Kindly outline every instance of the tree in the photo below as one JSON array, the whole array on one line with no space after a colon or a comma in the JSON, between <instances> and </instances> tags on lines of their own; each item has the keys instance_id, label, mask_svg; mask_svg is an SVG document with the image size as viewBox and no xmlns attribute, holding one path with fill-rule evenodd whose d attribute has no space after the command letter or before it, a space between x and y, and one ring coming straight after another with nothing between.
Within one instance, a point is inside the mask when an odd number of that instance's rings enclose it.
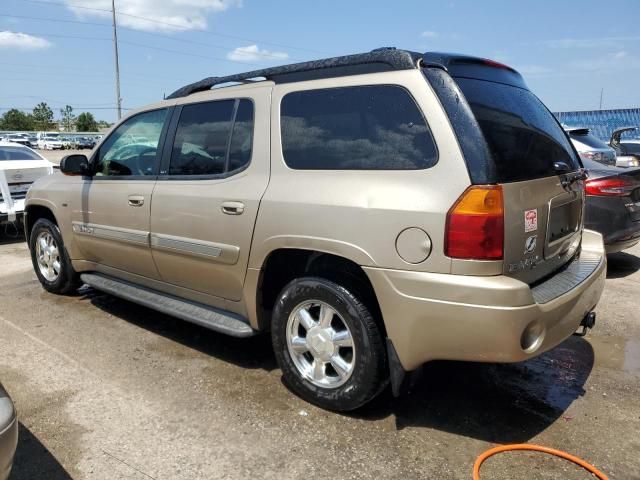
<instances>
[{"instance_id":1,"label":"tree","mask_svg":"<svg viewBox=\"0 0 640 480\"><path fill-rule=\"evenodd\" d=\"M79 132L94 132L98 130L98 124L95 119L93 115L89 112L83 112L78 115L76 122L76 130Z\"/></svg>"},{"instance_id":2,"label":"tree","mask_svg":"<svg viewBox=\"0 0 640 480\"><path fill-rule=\"evenodd\" d=\"M67 104L63 109L60 109L61 117L61 124L64 128L64 130L68 132L72 130L75 122L75 116L73 113L73 108Z\"/></svg>"},{"instance_id":3,"label":"tree","mask_svg":"<svg viewBox=\"0 0 640 480\"><path fill-rule=\"evenodd\" d=\"M41 102L35 107L34 107L32 116L34 123L34 129L44 131L53 129L54 124L53 120L54 116L52 109L45 102Z\"/></svg>"},{"instance_id":4,"label":"tree","mask_svg":"<svg viewBox=\"0 0 640 480\"><path fill-rule=\"evenodd\" d=\"M14 108L4 113L0 119L0 130L33 130L34 126L33 116Z\"/></svg>"},{"instance_id":5,"label":"tree","mask_svg":"<svg viewBox=\"0 0 640 480\"><path fill-rule=\"evenodd\" d=\"M98 121L97 125L99 129L104 129L109 128L113 125L107 121L101 120L99 121Z\"/></svg>"}]
</instances>

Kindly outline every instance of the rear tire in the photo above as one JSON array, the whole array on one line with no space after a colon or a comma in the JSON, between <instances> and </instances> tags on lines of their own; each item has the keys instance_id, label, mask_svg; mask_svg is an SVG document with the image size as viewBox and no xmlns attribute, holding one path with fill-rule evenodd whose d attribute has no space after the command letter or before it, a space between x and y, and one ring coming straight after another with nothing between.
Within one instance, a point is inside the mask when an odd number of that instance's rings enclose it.
<instances>
[{"instance_id":1,"label":"rear tire","mask_svg":"<svg viewBox=\"0 0 640 480\"><path fill-rule=\"evenodd\" d=\"M56 224L45 218L40 218L35 223L30 234L29 243L33 267L38 278L44 289L52 293L66 295L74 292L81 284L79 276L73 268L64 245L60 230Z\"/></svg>"},{"instance_id":2,"label":"rear tire","mask_svg":"<svg viewBox=\"0 0 640 480\"><path fill-rule=\"evenodd\" d=\"M334 282L318 277L303 277L292 281L284 287L278 298L273 311L272 322L272 341L277 362L282 370L285 383L295 393L304 399L323 408L336 411L351 411L372 400L388 384L388 370L384 338L379 327L367 306L348 289Z\"/></svg>"}]
</instances>

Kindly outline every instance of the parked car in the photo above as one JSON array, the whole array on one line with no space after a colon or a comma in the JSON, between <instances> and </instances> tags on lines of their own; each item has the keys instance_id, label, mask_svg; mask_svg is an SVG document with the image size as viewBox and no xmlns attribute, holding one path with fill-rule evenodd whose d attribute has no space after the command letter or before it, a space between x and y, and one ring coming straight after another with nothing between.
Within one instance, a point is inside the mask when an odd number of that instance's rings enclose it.
<instances>
[{"instance_id":1,"label":"parked car","mask_svg":"<svg viewBox=\"0 0 640 480\"><path fill-rule=\"evenodd\" d=\"M640 169L634 169L610 166L605 166L599 163L588 160L582 160L587 171L588 178L585 184L586 194L585 226L599 232L603 235L607 253L613 253L632 247L640 241Z\"/></svg>"},{"instance_id":2,"label":"parked car","mask_svg":"<svg viewBox=\"0 0 640 480\"><path fill-rule=\"evenodd\" d=\"M38 153L26 146L10 142L0 142L0 226L9 222L21 221L23 216L25 199L28 189L37 178L48 175L53 172L55 166Z\"/></svg>"},{"instance_id":3,"label":"parked car","mask_svg":"<svg viewBox=\"0 0 640 480\"><path fill-rule=\"evenodd\" d=\"M605 165L616 166L616 151L611 147L590 133L590 129L586 128L570 127L564 127L581 159L595 161Z\"/></svg>"},{"instance_id":4,"label":"parked car","mask_svg":"<svg viewBox=\"0 0 640 480\"><path fill-rule=\"evenodd\" d=\"M120 121L89 158L78 154L62 159L61 174L38 180L28 193L25 228L35 272L44 289L57 295L72 292L82 283L226 334L244 337L268 331L286 383L300 396L330 410L353 410L375 397L390 381L394 394L402 392L407 373L434 359L517 363L557 346L580 327L592 328L606 274L606 258L601 234L583 229L584 171L562 127L511 67L474 57L383 49L372 52L207 79L181 88L165 100L137 111ZM211 89L231 81L237 85Z\"/></svg>"},{"instance_id":5,"label":"parked car","mask_svg":"<svg viewBox=\"0 0 640 480\"><path fill-rule=\"evenodd\" d=\"M640 143L626 142L621 141L621 137L624 133L636 131L638 127L624 127L614 130L611 136L609 144L616 151L617 157L617 166L626 167L640 167Z\"/></svg>"},{"instance_id":6,"label":"parked car","mask_svg":"<svg viewBox=\"0 0 640 480\"><path fill-rule=\"evenodd\" d=\"M38 141L38 148L41 149L48 150L63 149L64 146L59 136L48 135L50 136L45 136L41 137Z\"/></svg>"},{"instance_id":7,"label":"parked car","mask_svg":"<svg viewBox=\"0 0 640 480\"><path fill-rule=\"evenodd\" d=\"M18 423L16 411L11 399L0 382L0 480L7 480L11 471L13 460L17 445L18 439Z\"/></svg>"},{"instance_id":8,"label":"parked car","mask_svg":"<svg viewBox=\"0 0 640 480\"><path fill-rule=\"evenodd\" d=\"M77 141L77 148L80 149L91 149L95 147L95 141L88 137L79 137Z\"/></svg>"},{"instance_id":9,"label":"parked car","mask_svg":"<svg viewBox=\"0 0 640 480\"><path fill-rule=\"evenodd\" d=\"M28 136L21 134L9 134L5 136L5 140L4 141L16 143L30 147L32 146Z\"/></svg>"}]
</instances>

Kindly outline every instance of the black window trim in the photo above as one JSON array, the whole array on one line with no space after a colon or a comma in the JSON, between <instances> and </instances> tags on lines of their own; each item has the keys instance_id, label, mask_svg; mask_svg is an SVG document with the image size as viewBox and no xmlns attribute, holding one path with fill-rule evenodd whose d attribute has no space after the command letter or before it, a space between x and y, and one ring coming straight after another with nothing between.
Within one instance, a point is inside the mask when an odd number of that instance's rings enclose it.
<instances>
[{"instance_id":1,"label":"black window trim","mask_svg":"<svg viewBox=\"0 0 640 480\"><path fill-rule=\"evenodd\" d=\"M346 85L342 85L330 87L313 88L294 90L288 92L281 97L278 109L279 132L280 142L280 152L282 161L286 169L293 171L332 171L336 172L343 171L368 171L373 172L377 171L384 172L409 172L426 171L436 166L440 160L439 148L429 123L422 108L408 88L401 84L391 83L376 83L368 84ZM359 168L339 169L305 169L293 168L288 165L284 153L282 127L282 101L290 94L304 92L324 90L329 90L341 88L353 88L356 87L395 87L404 90L413 103L423 119L428 130L428 132L434 146L434 162L429 166L424 168L408 169L363 169Z\"/></svg>"},{"instance_id":2,"label":"black window trim","mask_svg":"<svg viewBox=\"0 0 640 480\"><path fill-rule=\"evenodd\" d=\"M181 104L176 106L171 119L163 149L157 180L162 181L172 181L211 180L225 179L236 175L248 169L253 160L254 152L254 145L255 133L257 128L255 120L255 103L253 98L249 97L229 97ZM183 107L193 105L223 101L228 101L235 100L232 113L230 131L227 141L225 160L225 170L228 170L229 157L238 108L241 100L249 100L252 105L252 124L253 126L251 148L251 154L248 162L241 167L234 170L218 174L188 175L172 175L168 174L174 142L180 117L182 112Z\"/></svg>"},{"instance_id":3,"label":"black window trim","mask_svg":"<svg viewBox=\"0 0 640 480\"><path fill-rule=\"evenodd\" d=\"M154 161L154 173L151 175L119 175L115 176L101 175L99 176L94 174L89 178L92 180L143 180L155 181L158 177L161 161L161 157L160 152L163 152L166 136L174 108L173 106L168 106L139 112L125 119L115 127L101 143L101 146L115 133L118 128L126 122L140 115L161 110L167 110L163 126L160 135L156 152L156 157ZM89 164L94 171L100 151L98 147L92 154L89 160Z\"/></svg>"}]
</instances>

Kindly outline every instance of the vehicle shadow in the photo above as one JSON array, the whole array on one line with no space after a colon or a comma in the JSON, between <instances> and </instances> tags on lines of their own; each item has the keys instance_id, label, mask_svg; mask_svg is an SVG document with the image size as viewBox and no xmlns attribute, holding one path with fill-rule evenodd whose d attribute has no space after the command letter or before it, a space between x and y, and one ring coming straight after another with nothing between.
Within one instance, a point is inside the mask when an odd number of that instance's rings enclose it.
<instances>
[{"instance_id":1,"label":"vehicle shadow","mask_svg":"<svg viewBox=\"0 0 640 480\"><path fill-rule=\"evenodd\" d=\"M607 278L621 278L629 276L640 270L640 257L624 252L617 252L619 253L614 253L607 256Z\"/></svg>"},{"instance_id":2,"label":"vehicle shadow","mask_svg":"<svg viewBox=\"0 0 640 480\"><path fill-rule=\"evenodd\" d=\"M9 480L69 480L73 478L40 441L21 423L19 425L19 438L16 453L12 470Z\"/></svg>"},{"instance_id":3,"label":"vehicle shadow","mask_svg":"<svg viewBox=\"0 0 640 480\"><path fill-rule=\"evenodd\" d=\"M21 243L25 241L24 234L20 231L15 231L13 226L4 225L0 225L0 245L3 245L17 243Z\"/></svg>"},{"instance_id":4,"label":"vehicle shadow","mask_svg":"<svg viewBox=\"0 0 640 480\"><path fill-rule=\"evenodd\" d=\"M237 338L215 332L199 326L113 296L98 291L88 286L83 286L79 291L80 296L102 310L139 327L206 354L234 364L243 368L260 369L271 371L277 368L276 362L269 335L258 335L247 338Z\"/></svg>"},{"instance_id":5,"label":"vehicle shadow","mask_svg":"<svg viewBox=\"0 0 640 480\"><path fill-rule=\"evenodd\" d=\"M377 420L394 414L397 428L420 427L431 428L494 443L518 443L528 441L561 417L567 421L571 418L562 416L574 400L585 394L584 385L593 367L594 353L591 345L582 338L573 336L555 349L529 361L515 364L488 364L453 362L433 362L425 366L421 377L410 394L394 399L387 390L382 396L350 416L366 420Z\"/></svg>"}]
</instances>

